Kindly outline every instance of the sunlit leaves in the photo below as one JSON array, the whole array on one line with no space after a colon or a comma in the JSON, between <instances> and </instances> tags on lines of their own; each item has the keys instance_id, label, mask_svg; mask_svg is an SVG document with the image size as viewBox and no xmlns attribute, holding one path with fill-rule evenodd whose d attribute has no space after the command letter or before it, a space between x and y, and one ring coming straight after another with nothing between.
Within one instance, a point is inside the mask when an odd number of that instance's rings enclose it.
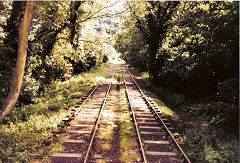
<instances>
[{"instance_id":1,"label":"sunlit leaves","mask_svg":"<svg viewBox=\"0 0 240 163\"><path fill-rule=\"evenodd\" d=\"M36 24L38 25L42 23L43 23L42 26L44 26L48 25L48 28L55 30L62 26L65 22L66 21L69 19L70 13L69 8L70 10L70 2L65 1L61 2L57 2L51 1L53 2L47 1L44 2L42 1L38 3L38 10L36 14L37 21Z\"/></svg>"}]
</instances>

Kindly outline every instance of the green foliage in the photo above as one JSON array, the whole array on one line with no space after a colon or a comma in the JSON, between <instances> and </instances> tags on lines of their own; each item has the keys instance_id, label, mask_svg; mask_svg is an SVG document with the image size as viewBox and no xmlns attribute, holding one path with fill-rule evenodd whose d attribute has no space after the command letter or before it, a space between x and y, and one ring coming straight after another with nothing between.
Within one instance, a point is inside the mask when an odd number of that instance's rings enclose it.
<instances>
[{"instance_id":1,"label":"green foliage","mask_svg":"<svg viewBox=\"0 0 240 163\"><path fill-rule=\"evenodd\" d=\"M236 138L231 136L222 136L224 135L221 131L214 128L206 127L204 127L198 124L199 125L195 125L192 129L189 129L186 133L186 138L185 136L186 143L184 146L185 151L188 153L192 162L209 162L213 163L218 162L237 162L239 161L238 148L238 142Z\"/></svg>"},{"instance_id":2,"label":"green foliage","mask_svg":"<svg viewBox=\"0 0 240 163\"><path fill-rule=\"evenodd\" d=\"M101 80L108 72L112 65L109 63L105 63L88 71L88 72L73 76L70 79L63 82L59 81L54 82L50 85L46 86L40 98L33 98L34 104L24 105L17 107L12 111L10 115L1 120L0 145L0 160L4 162L19 162L30 161L30 153L34 153L36 152L44 156L48 154L47 151L57 150L52 148L56 148L55 146L45 142L54 135L51 132L52 130L57 129L57 126L65 116L69 114L70 110L69 107L73 107L79 99L87 94L93 86L97 84L97 82L101 82Z\"/></svg>"},{"instance_id":3,"label":"green foliage","mask_svg":"<svg viewBox=\"0 0 240 163\"><path fill-rule=\"evenodd\" d=\"M182 94L175 93L169 90L165 89L161 87L156 87L155 90L165 98L167 99L167 101L172 105L170 106L178 107L184 104L185 105L191 103L191 100L187 98L187 97Z\"/></svg>"},{"instance_id":4,"label":"green foliage","mask_svg":"<svg viewBox=\"0 0 240 163\"><path fill-rule=\"evenodd\" d=\"M211 123L220 127L224 126L233 127L237 130L237 126L234 124L238 124L238 106L232 105L226 103L220 102L209 102L207 103L202 103L193 105L183 109L196 116L203 116L211 122L209 123Z\"/></svg>"},{"instance_id":5,"label":"green foliage","mask_svg":"<svg viewBox=\"0 0 240 163\"><path fill-rule=\"evenodd\" d=\"M49 103L48 109L51 111L56 111L54 112L61 110L59 109L64 108L65 104L59 103L51 103L50 105Z\"/></svg>"},{"instance_id":6,"label":"green foliage","mask_svg":"<svg viewBox=\"0 0 240 163\"><path fill-rule=\"evenodd\" d=\"M36 114L29 116L27 121L25 121L21 122L19 119L18 123L11 123L8 125L2 125L1 128L2 131L0 135L1 142L0 144L1 148L0 155L1 160L5 162L15 162L28 161L30 160L29 153L32 152L32 153L39 149L43 148L45 145L43 139L45 139L52 135L51 133L52 129L56 128L58 123L60 123L61 119L67 114L60 113L58 117L51 117L44 115L36 115Z\"/></svg>"},{"instance_id":7,"label":"green foliage","mask_svg":"<svg viewBox=\"0 0 240 163\"><path fill-rule=\"evenodd\" d=\"M148 70L150 78L156 86L166 87L172 91L183 94L189 97L201 99L207 96L215 96L219 92L219 100L232 103L232 96L236 100L236 95L231 95L229 90L229 98L224 98L218 90L218 83L236 77L238 73L238 39L239 19L238 21L239 9L238 2L181 2L177 3L169 2L133 2L128 4L130 12L122 26L123 30L117 35L115 47L123 56L121 57L136 67L140 67L144 70Z\"/></svg>"},{"instance_id":8,"label":"green foliage","mask_svg":"<svg viewBox=\"0 0 240 163\"><path fill-rule=\"evenodd\" d=\"M208 2L200 3L202 2L187 2L181 4L179 7L179 12L176 13L172 19L175 21L172 26L168 31L162 47L159 48L165 50L172 57L171 60L167 60L164 64L163 68L159 69L158 78L161 82L157 84L167 86L172 90L176 90L177 92L181 92L190 97L198 98L202 98L205 96L216 95L217 91L217 82L236 76L238 61L236 54L238 53L236 48L238 35L235 33L229 33L228 38L222 39L222 37L231 27L233 31L238 28L238 20L234 17L238 15L235 11L238 11L237 3L219 2L208 3ZM183 6L187 9L180 12ZM168 76L173 77L170 82ZM161 50L159 55L162 55Z\"/></svg>"},{"instance_id":9,"label":"green foliage","mask_svg":"<svg viewBox=\"0 0 240 163\"><path fill-rule=\"evenodd\" d=\"M148 52L148 47L142 38L139 29L133 26L130 26L129 24L131 20L127 20L126 23L123 24L123 28L125 28L125 30L120 33L117 34L115 44L114 46L117 51L121 53L121 58L127 61L127 63L129 63L133 65L143 71L146 70L146 64L148 64L147 60L148 60L149 57Z\"/></svg>"},{"instance_id":10,"label":"green foliage","mask_svg":"<svg viewBox=\"0 0 240 163\"><path fill-rule=\"evenodd\" d=\"M216 126L223 128L224 128L224 130L230 133L233 133L237 135L238 126L234 124L239 124L239 117L238 119L239 112L238 105L232 104L226 103L228 102L217 101L213 101L211 97L205 98L200 100L192 99L191 99L180 93L176 93L168 89L161 87L156 87L155 89L160 95L163 99L164 99L172 106L180 109L180 108L189 114L193 115L195 117L200 120L203 119L208 121L211 125Z\"/></svg>"},{"instance_id":11,"label":"green foliage","mask_svg":"<svg viewBox=\"0 0 240 163\"><path fill-rule=\"evenodd\" d=\"M91 56L91 55L87 57L87 62L86 60L87 68L86 66L87 70L88 70L96 65L97 61L96 62L96 57L95 56Z\"/></svg>"},{"instance_id":12,"label":"green foliage","mask_svg":"<svg viewBox=\"0 0 240 163\"><path fill-rule=\"evenodd\" d=\"M229 79L228 79L218 83L217 93L216 98L217 96L218 101L222 101L232 104L238 105L239 100L238 102L239 97L238 93L239 87L239 81L238 77L233 78Z\"/></svg>"},{"instance_id":13,"label":"green foliage","mask_svg":"<svg viewBox=\"0 0 240 163\"><path fill-rule=\"evenodd\" d=\"M73 75L83 73L100 64L106 61L106 57L108 57L114 53L111 46L112 34L116 33L116 23L111 19L103 17L107 12L105 7L101 3L95 2L83 2L78 1L74 2L38 2L29 37L29 43L27 59L23 80L23 84L19 100L17 105L33 103L34 99L40 96L47 85L57 80L63 81L68 79ZM20 24L25 2L2 2L0 6L2 8L0 18L1 16L0 37L0 79L1 83L0 90L0 101L2 103L10 89L12 78L12 72L14 68L17 48L18 30L19 24ZM97 31L96 28L101 28L101 31ZM97 19L97 15L101 18L102 20ZM108 31L115 31L115 32L106 33Z\"/></svg>"},{"instance_id":14,"label":"green foliage","mask_svg":"<svg viewBox=\"0 0 240 163\"><path fill-rule=\"evenodd\" d=\"M29 158L27 157L27 153L21 143L22 140L19 139L17 134L15 133L8 134L2 133L0 133L1 147L0 151L0 155L1 161L6 162L16 162L20 160L25 160L29 161ZM20 147L19 145L20 142Z\"/></svg>"},{"instance_id":15,"label":"green foliage","mask_svg":"<svg viewBox=\"0 0 240 163\"><path fill-rule=\"evenodd\" d=\"M12 81L13 67L13 63L5 60L0 60L0 80L1 84L0 89L0 103L3 103L4 98L7 96L7 92L9 92ZM0 54L1 55L2 55L1 51ZM9 82L6 82L7 81Z\"/></svg>"}]
</instances>

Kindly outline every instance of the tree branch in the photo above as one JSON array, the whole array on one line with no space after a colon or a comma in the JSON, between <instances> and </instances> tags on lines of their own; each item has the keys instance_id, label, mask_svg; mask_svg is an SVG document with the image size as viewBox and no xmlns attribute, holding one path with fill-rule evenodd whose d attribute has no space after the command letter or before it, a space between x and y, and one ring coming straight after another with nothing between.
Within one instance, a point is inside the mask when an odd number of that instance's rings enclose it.
<instances>
[{"instance_id":1,"label":"tree branch","mask_svg":"<svg viewBox=\"0 0 240 163\"><path fill-rule=\"evenodd\" d=\"M103 10L107 8L113 7L115 5L120 1L115 1L115 2L111 4L108 6L106 6L100 9L83 20L78 21L80 22L84 22L90 19L100 18L105 17L105 16L110 17L109 15L112 15L110 16L114 15L118 15L124 13L125 11L120 12L115 14L110 14L106 13L102 15L94 16Z\"/></svg>"},{"instance_id":2,"label":"tree branch","mask_svg":"<svg viewBox=\"0 0 240 163\"><path fill-rule=\"evenodd\" d=\"M129 8L133 14L137 22L136 23L137 28L141 31L146 39L148 39L148 36L146 32L145 33L145 29L142 22L141 21L138 17L133 9L129 3L128 1L127 3Z\"/></svg>"},{"instance_id":3,"label":"tree branch","mask_svg":"<svg viewBox=\"0 0 240 163\"><path fill-rule=\"evenodd\" d=\"M113 6L117 4L119 2L117 1L108 6L106 6L100 9L93 14L92 14L88 17L83 20L78 21L81 23L91 19L93 19L107 17L111 17L111 18L115 16L123 14L123 13L127 11L123 11L113 14L104 13L103 15L94 16L98 13L105 9ZM47 31L43 32L36 36L35 36L34 40L30 41L30 43L33 43L39 41L37 40L42 38L40 37L46 36L44 35L50 34L55 32L55 30L53 31ZM61 26L61 30L63 30L67 28L71 28L71 27L75 26L75 24L67 23L66 22L63 26L62 28ZM75 13L77 11L73 9Z\"/></svg>"},{"instance_id":4,"label":"tree branch","mask_svg":"<svg viewBox=\"0 0 240 163\"><path fill-rule=\"evenodd\" d=\"M81 42L86 42L91 43L96 45L102 44L106 44L113 45L111 43L107 42L98 42L100 44L96 44L98 43L95 41L87 40L77 40ZM68 38L64 38L60 37L62 38L57 38L57 40L61 40L59 39L70 41L72 41Z\"/></svg>"}]
</instances>

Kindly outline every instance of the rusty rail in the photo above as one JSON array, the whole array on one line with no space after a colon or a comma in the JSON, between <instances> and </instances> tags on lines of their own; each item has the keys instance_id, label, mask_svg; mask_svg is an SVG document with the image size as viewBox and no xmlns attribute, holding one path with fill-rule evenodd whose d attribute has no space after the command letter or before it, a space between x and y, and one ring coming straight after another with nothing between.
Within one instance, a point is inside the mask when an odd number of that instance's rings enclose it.
<instances>
[{"instance_id":1,"label":"rusty rail","mask_svg":"<svg viewBox=\"0 0 240 163\"><path fill-rule=\"evenodd\" d=\"M97 89L100 84L98 83L97 85L91 92L88 96L79 107L75 112L74 115L75 116L78 114L82 107L86 102L87 101L88 101Z\"/></svg>"},{"instance_id":2,"label":"rusty rail","mask_svg":"<svg viewBox=\"0 0 240 163\"><path fill-rule=\"evenodd\" d=\"M93 145L94 139L95 138L98 127L100 121L101 115L105 105L107 99L111 89L112 83L112 81L109 85L108 89L104 98L104 100L101 106L98 116L97 120L96 120L94 128L91 135L91 139L89 145L84 159L84 163L87 163L90 153L91 150ZM113 80L116 71L115 71L112 78Z\"/></svg>"},{"instance_id":3,"label":"rusty rail","mask_svg":"<svg viewBox=\"0 0 240 163\"><path fill-rule=\"evenodd\" d=\"M127 70L128 73L133 81L135 85L138 89L144 99L148 104L150 108L155 114L158 118L160 122L161 122L164 127L164 128L170 136L174 143L177 147L177 148L183 156L185 160L187 163L191 163L190 159L187 156L177 141L174 137L170 130L169 130L167 126L162 119L155 110L154 110L149 101L139 86L132 76L130 72Z\"/></svg>"},{"instance_id":4,"label":"rusty rail","mask_svg":"<svg viewBox=\"0 0 240 163\"><path fill-rule=\"evenodd\" d=\"M124 80L125 92L127 97L128 103L129 101L129 106L132 113L133 118L136 130L138 138L139 145L141 150L142 158L144 163L147 163L146 155L144 149L140 133L137 121L136 122L136 118L133 110L131 106L132 106L132 104L128 94L128 91L126 83L124 78L123 78ZM123 74L121 75L123 76Z\"/></svg>"}]
</instances>

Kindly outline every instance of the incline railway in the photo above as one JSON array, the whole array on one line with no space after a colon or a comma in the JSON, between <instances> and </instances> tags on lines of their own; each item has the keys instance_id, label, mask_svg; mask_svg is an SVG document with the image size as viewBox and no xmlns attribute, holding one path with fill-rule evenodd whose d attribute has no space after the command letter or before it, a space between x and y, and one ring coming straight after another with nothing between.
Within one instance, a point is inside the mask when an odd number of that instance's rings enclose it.
<instances>
[{"instance_id":1,"label":"incline railway","mask_svg":"<svg viewBox=\"0 0 240 163\"><path fill-rule=\"evenodd\" d=\"M123 150L121 146L122 141L119 140L124 138L122 126L120 126L124 120L130 124L134 125L133 130L134 133L128 138L127 142L136 142L137 145L133 145L131 149L127 149L127 155L131 158L130 162L186 162L190 163L190 161L176 140L171 132L171 128L168 128L168 124L164 118L162 111L150 99L146 97L129 72L128 67L122 66L118 67L114 66L103 84L99 84L91 91L89 95L85 97L73 112L72 117L68 117L63 125L70 124L65 131L66 135L65 139L62 141L63 149L61 153L55 153L51 155L51 162L84 162L124 162L122 159ZM129 109L122 111L120 103L122 104L121 98L125 98L126 103ZM125 94L120 94L120 87L125 90ZM128 112L129 116L122 119L124 113ZM107 146L105 150L100 147L104 145ZM106 134L110 131L110 137ZM126 132L131 132L131 131L123 131Z\"/></svg>"}]
</instances>

